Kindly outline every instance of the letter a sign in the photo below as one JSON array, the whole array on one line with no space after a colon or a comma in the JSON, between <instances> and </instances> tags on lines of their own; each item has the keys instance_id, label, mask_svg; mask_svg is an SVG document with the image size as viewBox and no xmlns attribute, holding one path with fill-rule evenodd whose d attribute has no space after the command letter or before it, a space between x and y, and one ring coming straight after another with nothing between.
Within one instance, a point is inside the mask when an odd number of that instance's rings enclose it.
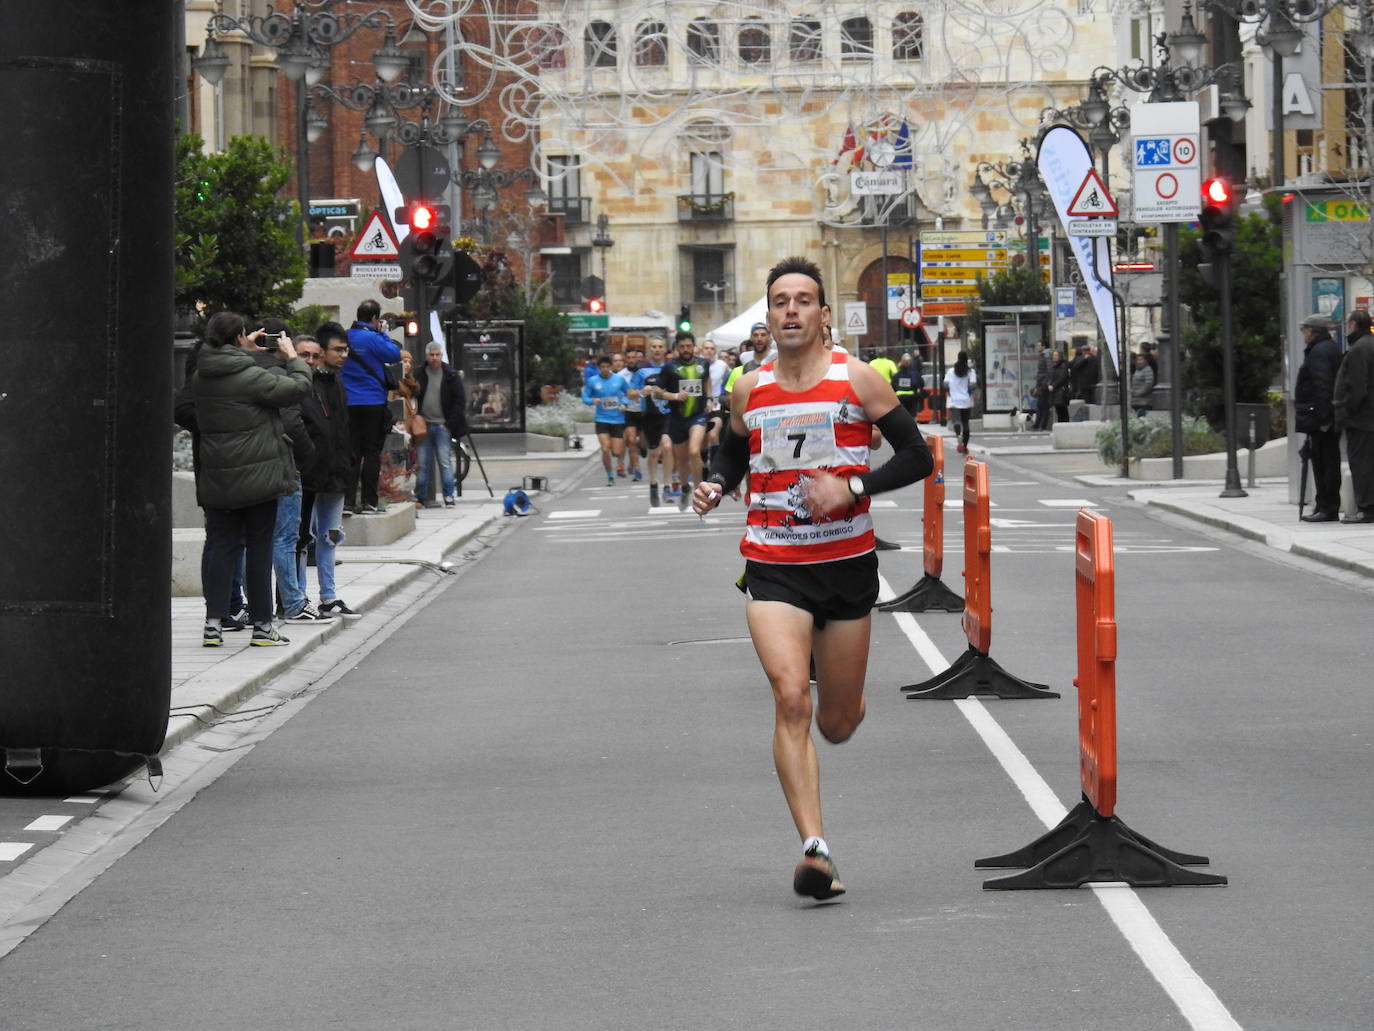
<instances>
[{"instance_id":1,"label":"letter a sign","mask_svg":"<svg viewBox=\"0 0 1374 1031\"><path fill-rule=\"evenodd\" d=\"M1095 169L1090 168L1078 190L1066 210L1067 215L1073 217L1090 217L1099 216L1114 217L1119 214L1118 208Z\"/></svg>"}]
</instances>

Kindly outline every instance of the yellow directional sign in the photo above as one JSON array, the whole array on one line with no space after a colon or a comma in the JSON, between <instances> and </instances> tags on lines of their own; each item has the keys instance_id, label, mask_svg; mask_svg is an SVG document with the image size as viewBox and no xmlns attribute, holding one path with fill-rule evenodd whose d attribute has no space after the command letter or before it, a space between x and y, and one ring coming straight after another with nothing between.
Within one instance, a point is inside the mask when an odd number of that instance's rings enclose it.
<instances>
[{"instance_id":1,"label":"yellow directional sign","mask_svg":"<svg viewBox=\"0 0 1374 1031\"><path fill-rule=\"evenodd\" d=\"M939 280L968 281L981 278L986 278L992 274L992 270L982 266L964 266L962 267L945 267L923 268L921 272L921 282L928 282Z\"/></svg>"},{"instance_id":2,"label":"yellow directional sign","mask_svg":"<svg viewBox=\"0 0 1374 1031\"><path fill-rule=\"evenodd\" d=\"M998 261L1005 261L1008 257L1008 249L1003 247L980 249L967 248L957 249L934 249L922 248L921 253L922 263L941 262L959 262L975 264L987 264Z\"/></svg>"},{"instance_id":3,"label":"yellow directional sign","mask_svg":"<svg viewBox=\"0 0 1374 1031\"><path fill-rule=\"evenodd\" d=\"M932 283L922 285L922 295L923 299L940 298L961 298L978 296L978 288L976 284Z\"/></svg>"}]
</instances>

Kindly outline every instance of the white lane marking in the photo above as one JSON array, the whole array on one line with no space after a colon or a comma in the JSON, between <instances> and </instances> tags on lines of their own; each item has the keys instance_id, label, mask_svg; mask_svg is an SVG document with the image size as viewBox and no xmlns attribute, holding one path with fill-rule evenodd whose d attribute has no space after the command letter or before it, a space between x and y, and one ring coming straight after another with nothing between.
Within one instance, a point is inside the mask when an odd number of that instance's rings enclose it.
<instances>
[{"instance_id":1,"label":"white lane marking","mask_svg":"<svg viewBox=\"0 0 1374 1031\"><path fill-rule=\"evenodd\" d=\"M1241 1031L1241 1026L1178 950L1130 886L1118 883L1089 885L1133 950L1196 1031ZM1065 807L1018 747L976 698L967 698L955 703L1047 829L1054 827L1066 814ZM911 613L894 613L898 625L934 675L950 665ZM880 574L880 588L885 594L892 589Z\"/></svg>"},{"instance_id":2,"label":"white lane marking","mask_svg":"<svg viewBox=\"0 0 1374 1031\"><path fill-rule=\"evenodd\" d=\"M898 502L890 499L870 499L870 509L875 508L896 508L900 507Z\"/></svg>"},{"instance_id":3,"label":"white lane marking","mask_svg":"<svg viewBox=\"0 0 1374 1031\"><path fill-rule=\"evenodd\" d=\"M1097 503L1086 499L1038 499L1039 503L1044 506L1054 508L1075 508L1084 507L1095 508L1100 507Z\"/></svg>"},{"instance_id":4,"label":"white lane marking","mask_svg":"<svg viewBox=\"0 0 1374 1031\"><path fill-rule=\"evenodd\" d=\"M600 515L601 510L561 510L550 512L547 517L549 520L564 519L589 518L594 518Z\"/></svg>"},{"instance_id":5,"label":"white lane marking","mask_svg":"<svg viewBox=\"0 0 1374 1031\"><path fill-rule=\"evenodd\" d=\"M46 815L36 819L22 829L26 831L57 831L72 819L72 816Z\"/></svg>"},{"instance_id":6,"label":"white lane marking","mask_svg":"<svg viewBox=\"0 0 1374 1031\"><path fill-rule=\"evenodd\" d=\"M85 794L71 796L63 800L69 803L82 804L95 804L103 800L106 795L100 794Z\"/></svg>"},{"instance_id":7,"label":"white lane marking","mask_svg":"<svg viewBox=\"0 0 1374 1031\"><path fill-rule=\"evenodd\" d=\"M16 859L33 847L32 843L12 842L0 842L0 862L12 861Z\"/></svg>"}]
</instances>

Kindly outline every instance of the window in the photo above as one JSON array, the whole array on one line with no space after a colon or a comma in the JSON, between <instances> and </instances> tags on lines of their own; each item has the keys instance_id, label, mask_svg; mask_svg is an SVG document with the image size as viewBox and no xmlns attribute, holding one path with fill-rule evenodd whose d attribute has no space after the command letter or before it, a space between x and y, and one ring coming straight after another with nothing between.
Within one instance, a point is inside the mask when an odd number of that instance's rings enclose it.
<instances>
[{"instance_id":1,"label":"window","mask_svg":"<svg viewBox=\"0 0 1374 1031\"><path fill-rule=\"evenodd\" d=\"M530 52L541 70L564 69L567 65L567 36L559 26L547 25L533 31L530 41Z\"/></svg>"},{"instance_id":2,"label":"window","mask_svg":"<svg viewBox=\"0 0 1374 1031\"><path fill-rule=\"evenodd\" d=\"M822 44L821 25L820 21L801 20L792 22L789 31L789 56L792 62L805 63L821 61L822 56Z\"/></svg>"},{"instance_id":3,"label":"window","mask_svg":"<svg viewBox=\"0 0 1374 1031\"><path fill-rule=\"evenodd\" d=\"M923 59L923 16L917 12L905 12L897 15L893 23L893 59L900 61L914 61Z\"/></svg>"},{"instance_id":4,"label":"window","mask_svg":"<svg viewBox=\"0 0 1374 1031\"><path fill-rule=\"evenodd\" d=\"M727 303L732 295L726 267L727 251L718 249L695 249L690 252L692 281L691 292L693 302L707 302L717 305Z\"/></svg>"},{"instance_id":5,"label":"window","mask_svg":"<svg viewBox=\"0 0 1374 1031\"><path fill-rule=\"evenodd\" d=\"M552 286L552 301L557 306L579 306L582 301L582 254L576 252L571 254L544 255L545 263Z\"/></svg>"},{"instance_id":6,"label":"window","mask_svg":"<svg viewBox=\"0 0 1374 1031\"><path fill-rule=\"evenodd\" d=\"M688 25L686 35L687 48L694 62L700 64L715 64L719 63L720 35L719 27L716 23L703 19L695 19Z\"/></svg>"},{"instance_id":7,"label":"window","mask_svg":"<svg viewBox=\"0 0 1374 1031\"><path fill-rule=\"evenodd\" d=\"M665 67L668 62L668 42L665 24L661 22L643 22L636 29L634 52L634 62L637 67Z\"/></svg>"},{"instance_id":8,"label":"window","mask_svg":"<svg viewBox=\"0 0 1374 1031\"><path fill-rule=\"evenodd\" d=\"M738 51L741 61L746 64L768 64L771 60L771 33L758 19L751 19L740 31L738 38Z\"/></svg>"},{"instance_id":9,"label":"window","mask_svg":"<svg viewBox=\"0 0 1374 1031\"><path fill-rule=\"evenodd\" d=\"M841 59L847 61L870 61L874 55L872 23L865 17L848 18L841 22Z\"/></svg>"},{"instance_id":10,"label":"window","mask_svg":"<svg viewBox=\"0 0 1374 1031\"><path fill-rule=\"evenodd\" d=\"M615 68L617 64L616 36L614 26L607 22L597 21L589 24L585 33L584 42L585 63L589 68Z\"/></svg>"},{"instance_id":11,"label":"window","mask_svg":"<svg viewBox=\"0 0 1374 1031\"><path fill-rule=\"evenodd\" d=\"M580 159L573 155L549 155L547 159L547 193L549 198L547 210L551 213L559 213L565 215L565 224L579 224L585 220L582 213L583 203L580 188Z\"/></svg>"},{"instance_id":12,"label":"window","mask_svg":"<svg viewBox=\"0 0 1374 1031\"><path fill-rule=\"evenodd\" d=\"M690 154L691 190L692 196L702 203L709 202L721 197L724 192L724 169L722 155L718 152L704 152Z\"/></svg>"}]
</instances>

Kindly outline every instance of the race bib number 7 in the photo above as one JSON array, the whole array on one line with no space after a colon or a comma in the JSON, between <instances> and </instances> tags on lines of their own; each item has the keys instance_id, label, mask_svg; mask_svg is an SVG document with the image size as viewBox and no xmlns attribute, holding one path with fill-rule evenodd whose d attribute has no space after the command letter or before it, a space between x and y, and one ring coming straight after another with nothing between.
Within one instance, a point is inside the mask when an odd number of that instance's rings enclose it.
<instances>
[{"instance_id":1,"label":"race bib number 7","mask_svg":"<svg viewBox=\"0 0 1374 1031\"><path fill-rule=\"evenodd\" d=\"M765 418L760 425L761 452L770 466L780 470L828 468L838 464L838 454L832 416L829 411L792 414Z\"/></svg>"}]
</instances>

